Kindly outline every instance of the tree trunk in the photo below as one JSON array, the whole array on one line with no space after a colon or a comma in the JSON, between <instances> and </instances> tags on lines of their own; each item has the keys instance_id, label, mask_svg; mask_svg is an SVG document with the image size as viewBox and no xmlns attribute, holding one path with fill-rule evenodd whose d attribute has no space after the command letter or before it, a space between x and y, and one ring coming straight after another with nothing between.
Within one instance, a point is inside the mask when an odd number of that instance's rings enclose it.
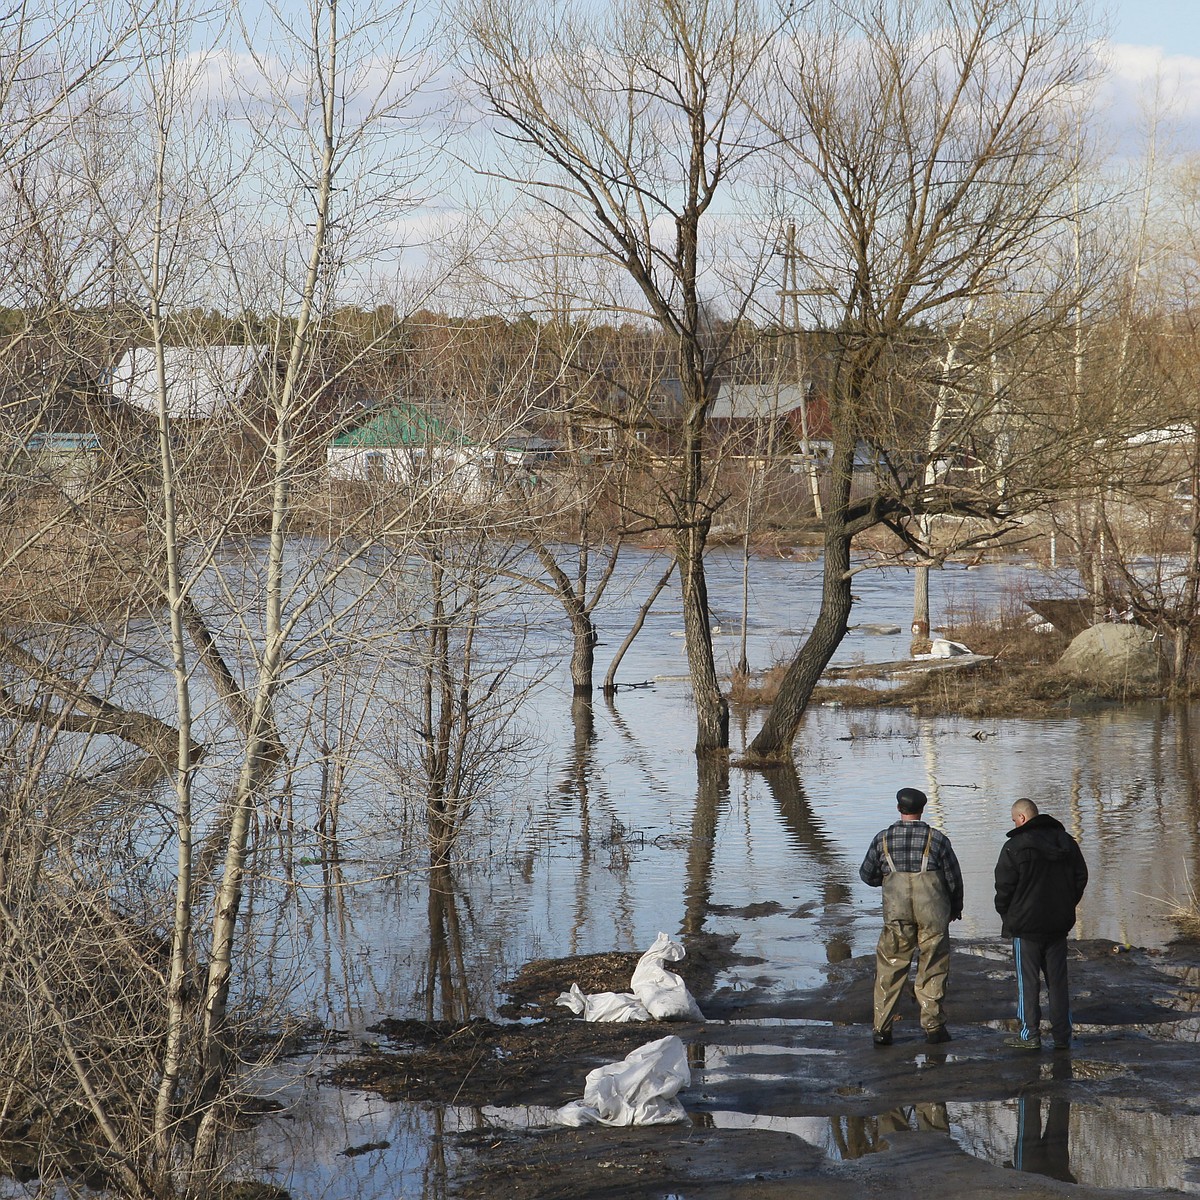
<instances>
[{"instance_id":1,"label":"tree trunk","mask_svg":"<svg viewBox=\"0 0 1200 1200\"><path fill-rule=\"evenodd\" d=\"M914 643L928 639L930 631L929 594L929 567L927 563L921 563L915 568L914 591L914 604L911 631Z\"/></svg>"},{"instance_id":2,"label":"tree trunk","mask_svg":"<svg viewBox=\"0 0 1200 1200\"><path fill-rule=\"evenodd\" d=\"M1200 595L1200 423L1195 428L1190 477L1191 495L1189 515L1190 521L1188 567L1180 616L1175 635L1175 652L1171 685L1172 696L1187 695L1194 626L1197 616L1197 606Z\"/></svg>"},{"instance_id":3,"label":"tree trunk","mask_svg":"<svg viewBox=\"0 0 1200 1200\"><path fill-rule=\"evenodd\" d=\"M685 642L697 721L696 754L703 755L727 750L729 742L729 713L727 699L722 695L717 677L709 621L709 609L703 559L703 538L697 529L682 530L677 545L677 562L683 586L682 602Z\"/></svg>"},{"instance_id":4,"label":"tree trunk","mask_svg":"<svg viewBox=\"0 0 1200 1200\"><path fill-rule=\"evenodd\" d=\"M613 659L605 678L603 690L605 696L615 695L617 690L616 673L625 654L644 625L645 619L658 596L665 587L676 567L676 563L673 559L641 607L635 620Z\"/></svg>"},{"instance_id":5,"label":"tree trunk","mask_svg":"<svg viewBox=\"0 0 1200 1200\"><path fill-rule=\"evenodd\" d=\"M185 641L184 596L181 573L173 431L168 404L161 304L161 290L164 138L159 150L150 318L155 364L158 426L163 513L163 529L172 665L179 730L174 781L176 796L176 873L169 973L166 992L166 1025L161 1074L155 1103L154 1134L158 1153L165 1164L172 1154L172 1128L187 1049L187 1021L191 998L188 985L193 963L192 935L193 839L193 764L190 750L192 721L190 672Z\"/></svg>"},{"instance_id":6,"label":"tree trunk","mask_svg":"<svg viewBox=\"0 0 1200 1200\"><path fill-rule=\"evenodd\" d=\"M578 605L571 608L572 637L571 674L573 686L573 694L578 697L591 695L593 688L594 654L598 638L596 627L589 614Z\"/></svg>"},{"instance_id":7,"label":"tree trunk","mask_svg":"<svg viewBox=\"0 0 1200 1200\"><path fill-rule=\"evenodd\" d=\"M673 504L676 524L676 553L681 585L684 634L697 721L696 754L724 753L729 747L729 705L720 690L713 651L704 557L711 516L703 495L705 472L704 452L707 414L710 400L709 385L702 368L702 350L696 340L680 340L680 377L687 399L687 416L683 431L684 449L678 492ZM699 328L699 319L694 318L691 328Z\"/></svg>"},{"instance_id":8,"label":"tree trunk","mask_svg":"<svg viewBox=\"0 0 1200 1200\"><path fill-rule=\"evenodd\" d=\"M181 595L178 600L180 615L199 657L232 719L244 737L248 737L253 716L253 706L236 680L210 630L207 621L190 595ZM268 714L270 725L264 736L269 745L269 753L280 759L286 751L275 727L273 714Z\"/></svg>"},{"instance_id":9,"label":"tree trunk","mask_svg":"<svg viewBox=\"0 0 1200 1200\"><path fill-rule=\"evenodd\" d=\"M778 694L748 752L749 758L767 762L778 761L787 757L814 688L846 633L852 606L850 560L853 533L848 514L853 468L854 438L846 437L835 447L830 469L830 499L825 520L823 587L820 611L812 631L786 672Z\"/></svg>"},{"instance_id":10,"label":"tree trunk","mask_svg":"<svg viewBox=\"0 0 1200 1200\"><path fill-rule=\"evenodd\" d=\"M553 593L565 610L572 628L572 651L570 665L574 696L590 696L593 689L594 653L598 635L587 598L587 562L589 552L586 543L587 529L581 528L579 545L580 563L575 582L566 574L549 548L539 540L534 543L533 549L549 578ZM615 561L615 554L610 560L603 587Z\"/></svg>"},{"instance_id":11,"label":"tree trunk","mask_svg":"<svg viewBox=\"0 0 1200 1200\"><path fill-rule=\"evenodd\" d=\"M62 699L67 709L64 713L55 712L41 705L24 703L0 689L0 712L48 727L117 737L138 747L166 768L175 765L180 734L178 729L149 714L121 708L96 695L61 675L42 660L7 637L0 635L0 660L18 668ZM203 746L193 743L189 749L193 764L203 753Z\"/></svg>"},{"instance_id":12,"label":"tree trunk","mask_svg":"<svg viewBox=\"0 0 1200 1200\"><path fill-rule=\"evenodd\" d=\"M311 342L317 287L326 253L336 147L335 97L337 30L336 7L324 10L329 42L319 66L321 72L321 137L314 189L315 209L312 239L288 360L275 402L276 422L273 444L271 528L267 554L263 652L260 659L242 762L234 796L223 870L214 903L209 958L204 986L203 1021L199 1049L201 1076L198 1089L202 1113L193 1148L193 1167L203 1173L215 1168L224 1111L214 1102L225 1083L232 1063L227 1024L234 965L234 943L239 924L254 808L277 760L272 756L279 739L272 718L275 695L284 666L285 623L283 617L285 541L291 512L291 482L296 466L292 428L297 396Z\"/></svg>"}]
</instances>

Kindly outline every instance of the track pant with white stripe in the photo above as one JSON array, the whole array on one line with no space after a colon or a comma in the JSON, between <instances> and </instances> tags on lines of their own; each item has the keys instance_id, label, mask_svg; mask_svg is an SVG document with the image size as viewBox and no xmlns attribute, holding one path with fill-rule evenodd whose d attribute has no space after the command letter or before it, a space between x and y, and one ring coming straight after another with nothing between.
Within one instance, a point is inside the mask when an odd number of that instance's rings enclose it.
<instances>
[{"instance_id":1,"label":"track pant with white stripe","mask_svg":"<svg viewBox=\"0 0 1200 1200\"><path fill-rule=\"evenodd\" d=\"M1050 1022L1055 1043L1065 1045L1070 1042L1072 1031L1068 989L1067 954L1067 941L1065 937L1048 943L1020 937L1013 939L1018 993L1017 1013L1022 1037L1028 1039L1039 1037L1041 1016L1040 993L1042 977L1046 982Z\"/></svg>"}]
</instances>

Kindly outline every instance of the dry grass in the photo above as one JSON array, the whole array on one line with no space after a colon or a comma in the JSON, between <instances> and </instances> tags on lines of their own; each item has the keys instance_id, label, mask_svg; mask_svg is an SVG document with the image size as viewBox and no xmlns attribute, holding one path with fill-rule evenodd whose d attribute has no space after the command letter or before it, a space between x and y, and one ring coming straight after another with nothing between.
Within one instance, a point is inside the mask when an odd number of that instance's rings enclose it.
<instances>
[{"instance_id":1,"label":"dry grass","mask_svg":"<svg viewBox=\"0 0 1200 1200\"><path fill-rule=\"evenodd\" d=\"M1188 876L1182 895L1173 899L1152 898L1167 908L1167 918L1183 937L1190 940L1200 940L1200 898L1190 878Z\"/></svg>"},{"instance_id":2,"label":"dry grass","mask_svg":"<svg viewBox=\"0 0 1200 1200\"><path fill-rule=\"evenodd\" d=\"M877 694L875 703L890 707L905 707L920 715L952 715L980 717L1035 715L1066 708L1081 698L1077 686L1067 679L1042 667L993 659L967 671L942 671L923 674L904 685L884 694Z\"/></svg>"},{"instance_id":3,"label":"dry grass","mask_svg":"<svg viewBox=\"0 0 1200 1200\"><path fill-rule=\"evenodd\" d=\"M1194 897L1189 906L1181 906L1175 909L1169 914L1169 918L1183 936L1191 940L1200 940L1200 906Z\"/></svg>"},{"instance_id":4,"label":"dry grass","mask_svg":"<svg viewBox=\"0 0 1200 1200\"><path fill-rule=\"evenodd\" d=\"M967 645L975 653L987 655L1007 663L1029 665L1056 663L1068 645L1067 638L1056 630L1041 631L1039 619L1027 605L1028 593L1019 589L1010 589L1000 594L994 607L984 607L980 597L973 594L965 604L950 606L942 631L944 636Z\"/></svg>"},{"instance_id":5,"label":"dry grass","mask_svg":"<svg viewBox=\"0 0 1200 1200\"><path fill-rule=\"evenodd\" d=\"M778 663L756 676L735 672L731 680L729 696L732 703L747 707L767 707L774 701L787 668L787 663Z\"/></svg>"},{"instance_id":6,"label":"dry grass","mask_svg":"<svg viewBox=\"0 0 1200 1200\"><path fill-rule=\"evenodd\" d=\"M149 568L151 557L145 528L135 516L100 513L89 514L49 504L34 505L0 534L0 552L8 564L0 581L0 616L8 624L89 620L103 622L148 609L158 602L158 590Z\"/></svg>"},{"instance_id":7,"label":"dry grass","mask_svg":"<svg viewBox=\"0 0 1200 1200\"><path fill-rule=\"evenodd\" d=\"M557 997L577 982L584 993L628 992L632 974L641 956L639 952L603 952L562 959L539 959L526 964L508 986L509 999L502 1011L514 1015L528 1015L528 1010L536 1008L544 1018L573 1019L574 1013L556 1004Z\"/></svg>"},{"instance_id":8,"label":"dry grass","mask_svg":"<svg viewBox=\"0 0 1200 1200\"><path fill-rule=\"evenodd\" d=\"M813 693L811 704L835 702L848 707L902 707L921 715L953 715L975 717L1034 716L1098 703L1121 702L1141 698L1123 684L1108 687L1092 682L1084 683L1060 672L1055 667L1068 643L1061 633L1036 629L1037 620L1016 592L1000 596L999 613L985 611L973 600L969 606L952 611L938 634L967 645L974 653L990 658L961 668L921 672L899 684L886 683L881 674L877 685L863 681L872 677L869 665L857 670L853 679L845 683L823 682ZM776 698L788 664L779 662L757 676L733 677L729 695L732 703L749 708L768 707Z\"/></svg>"}]
</instances>

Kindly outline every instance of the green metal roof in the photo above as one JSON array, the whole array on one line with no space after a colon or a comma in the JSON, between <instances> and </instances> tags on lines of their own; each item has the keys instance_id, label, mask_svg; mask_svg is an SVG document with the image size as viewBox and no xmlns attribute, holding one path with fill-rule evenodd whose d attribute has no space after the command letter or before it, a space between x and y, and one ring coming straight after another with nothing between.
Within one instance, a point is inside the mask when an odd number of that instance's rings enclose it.
<instances>
[{"instance_id":1,"label":"green metal roof","mask_svg":"<svg viewBox=\"0 0 1200 1200\"><path fill-rule=\"evenodd\" d=\"M335 447L390 448L420 447L451 444L458 445L469 444L465 435L415 405L401 404L375 414L369 421L334 438L330 444Z\"/></svg>"}]
</instances>

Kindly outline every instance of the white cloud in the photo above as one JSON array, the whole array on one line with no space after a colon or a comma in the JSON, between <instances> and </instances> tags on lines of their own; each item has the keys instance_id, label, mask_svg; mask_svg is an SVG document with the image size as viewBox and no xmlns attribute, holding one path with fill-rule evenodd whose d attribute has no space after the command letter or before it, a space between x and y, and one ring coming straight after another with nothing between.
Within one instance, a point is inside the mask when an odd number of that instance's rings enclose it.
<instances>
[{"instance_id":1,"label":"white cloud","mask_svg":"<svg viewBox=\"0 0 1200 1200\"><path fill-rule=\"evenodd\" d=\"M1114 150L1119 154L1136 153L1151 118L1157 119L1161 129L1171 132L1179 145L1190 149L1200 145L1200 56L1169 54L1157 47L1113 42L1098 46L1098 57L1108 70L1100 90L1101 106L1114 137Z\"/></svg>"}]
</instances>

